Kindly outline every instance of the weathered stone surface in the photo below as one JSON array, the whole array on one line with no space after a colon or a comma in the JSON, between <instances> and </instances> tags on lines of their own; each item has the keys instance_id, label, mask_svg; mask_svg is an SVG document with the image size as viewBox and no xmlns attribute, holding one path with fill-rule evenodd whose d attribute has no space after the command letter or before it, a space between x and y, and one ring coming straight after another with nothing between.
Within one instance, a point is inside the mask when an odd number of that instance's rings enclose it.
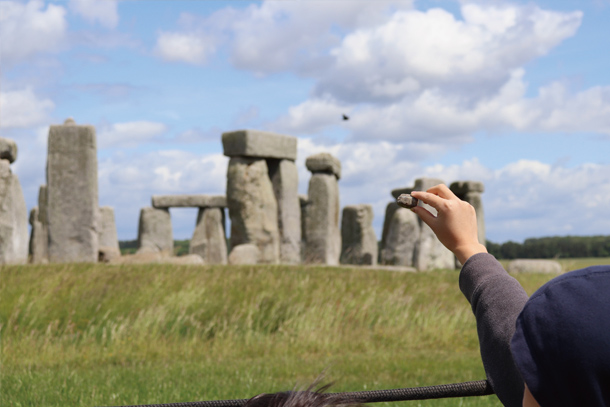
<instances>
[{"instance_id":1,"label":"weathered stone surface","mask_svg":"<svg viewBox=\"0 0 610 407\"><path fill-rule=\"evenodd\" d=\"M157 208L188 207L206 208L211 207L225 208L227 205L225 195L206 195L200 194L198 195L156 195L152 196L152 207Z\"/></svg>"},{"instance_id":2,"label":"weathered stone surface","mask_svg":"<svg viewBox=\"0 0 610 407\"><path fill-rule=\"evenodd\" d=\"M39 187L38 204L39 212L38 217L39 221L48 228L48 189L46 185L42 185Z\"/></svg>"},{"instance_id":3,"label":"weathered stone surface","mask_svg":"<svg viewBox=\"0 0 610 407\"><path fill-rule=\"evenodd\" d=\"M410 210L389 204L386 213L386 219L389 217L388 225L385 240L380 254L382 264L387 265L410 267L414 266L414 261L415 247L420 237L421 229L418 216Z\"/></svg>"},{"instance_id":4,"label":"weathered stone surface","mask_svg":"<svg viewBox=\"0 0 610 407\"><path fill-rule=\"evenodd\" d=\"M296 160L297 152L297 138L295 137L255 130L239 130L237 131L222 133L222 142L224 151L224 155L231 157L247 157L270 158Z\"/></svg>"},{"instance_id":5,"label":"weathered stone surface","mask_svg":"<svg viewBox=\"0 0 610 407\"><path fill-rule=\"evenodd\" d=\"M340 160L328 153L319 153L314 155L307 157L305 164L307 169L313 173L327 173L335 175L337 179L341 179L341 165Z\"/></svg>"},{"instance_id":6,"label":"weathered stone surface","mask_svg":"<svg viewBox=\"0 0 610 407\"><path fill-rule=\"evenodd\" d=\"M103 263L108 263L113 261L121 256L120 250L118 250L114 247L110 247L100 246L98 250L98 262Z\"/></svg>"},{"instance_id":7,"label":"weathered stone surface","mask_svg":"<svg viewBox=\"0 0 610 407\"><path fill-rule=\"evenodd\" d=\"M509 262L507 269L508 273L541 273L558 274L563 272L562 268L559 262L551 260L533 259L517 259Z\"/></svg>"},{"instance_id":8,"label":"weathered stone surface","mask_svg":"<svg viewBox=\"0 0 610 407\"><path fill-rule=\"evenodd\" d=\"M310 179L308 193L309 202L306 207L305 224L305 240L304 263L317 264L338 265L341 251L341 236L339 228L339 191L336 175L321 173L314 173Z\"/></svg>"},{"instance_id":9,"label":"weathered stone surface","mask_svg":"<svg viewBox=\"0 0 610 407\"><path fill-rule=\"evenodd\" d=\"M486 244L486 233L484 213L481 193L484 191L484 186L482 182L472 181L459 181L451 184L450 187L451 191L459 198L471 204L475 210L477 219L478 237L479 242L484 245Z\"/></svg>"},{"instance_id":10,"label":"weathered stone surface","mask_svg":"<svg viewBox=\"0 0 610 407\"><path fill-rule=\"evenodd\" d=\"M342 250L340 260L341 264L376 265L378 256L378 245L376 236L372 226L373 216L373 209L371 205L360 204L362 205L352 205L344 207L342 214L341 230L342 244Z\"/></svg>"},{"instance_id":11,"label":"weathered stone surface","mask_svg":"<svg viewBox=\"0 0 610 407\"><path fill-rule=\"evenodd\" d=\"M301 223L301 207L298 192L298 171L294 162L289 160L282 160L268 159L267 164L269 168L269 174L273 187L278 209L278 225L280 237L280 262L286 264L297 264L301 262L301 242L302 238Z\"/></svg>"},{"instance_id":12,"label":"weathered stone surface","mask_svg":"<svg viewBox=\"0 0 610 407\"><path fill-rule=\"evenodd\" d=\"M455 268L455 257L452 252L445 248L428 225L419 220L420 230L420 236L416 244L414 254L414 265L418 270L423 271L437 269L451 269ZM416 180L414 190L419 191L425 191L433 186L443 183L441 179L427 178L421 178ZM438 214L436 210L430 206L422 203L421 205L435 215Z\"/></svg>"},{"instance_id":13,"label":"weathered stone surface","mask_svg":"<svg viewBox=\"0 0 610 407\"><path fill-rule=\"evenodd\" d=\"M120 255L120 251L114 213L114 208L107 206L99 207L99 217L98 240L99 241L98 258L103 257L103 261L109 261L106 259L110 259Z\"/></svg>"},{"instance_id":14,"label":"weathered stone surface","mask_svg":"<svg viewBox=\"0 0 610 407\"><path fill-rule=\"evenodd\" d=\"M17 151L18 153L17 144L13 140L2 137L0 137L0 159L4 159L9 161L9 163L15 162L17 158Z\"/></svg>"},{"instance_id":15,"label":"weathered stone surface","mask_svg":"<svg viewBox=\"0 0 610 407\"><path fill-rule=\"evenodd\" d=\"M47 190L46 185L42 185L39 189L38 206L32 209L30 213L30 221L31 229L29 249L30 258L30 262L34 264L44 264L48 263L48 231L47 208Z\"/></svg>"},{"instance_id":16,"label":"weathered stone surface","mask_svg":"<svg viewBox=\"0 0 610 407\"><path fill-rule=\"evenodd\" d=\"M279 262L280 256L280 244L278 224L278 208L265 159L237 157L231 157L227 173L227 201L231 223L231 246L236 246L249 243L255 244L260 252L259 262L274 264Z\"/></svg>"},{"instance_id":17,"label":"weathered stone surface","mask_svg":"<svg viewBox=\"0 0 610 407\"><path fill-rule=\"evenodd\" d=\"M28 256L28 214L21 186L17 175L12 173L9 161L4 159L0 159L0 264L23 264L27 262Z\"/></svg>"},{"instance_id":18,"label":"weathered stone surface","mask_svg":"<svg viewBox=\"0 0 610 407\"><path fill-rule=\"evenodd\" d=\"M412 187L404 187L402 188L393 189L391 192L391 193L395 200L396 199L401 195L404 194L409 194L415 189Z\"/></svg>"},{"instance_id":19,"label":"weathered stone surface","mask_svg":"<svg viewBox=\"0 0 610 407\"><path fill-rule=\"evenodd\" d=\"M159 209L147 207L141 209L139 221L138 248L137 253L154 253L159 252L170 256L173 252L173 234L170 214L168 209Z\"/></svg>"},{"instance_id":20,"label":"weathered stone surface","mask_svg":"<svg viewBox=\"0 0 610 407\"><path fill-rule=\"evenodd\" d=\"M96 139L94 126L75 125L72 121L67 120L65 125L52 125L49 131L47 173L48 199L49 262L98 262L98 189Z\"/></svg>"},{"instance_id":21,"label":"weathered stone surface","mask_svg":"<svg viewBox=\"0 0 610 407\"><path fill-rule=\"evenodd\" d=\"M227 250L225 226L225 216L224 209L220 208L200 208L198 214L196 226L190 243L189 254L196 254L203 258L206 264L227 264Z\"/></svg>"},{"instance_id":22,"label":"weathered stone surface","mask_svg":"<svg viewBox=\"0 0 610 407\"><path fill-rule=\"evenodd\" d=\"M382 251L385 246L387 240L387 236L392 220L394 213L401 207L395 202L390 202L386 207L381 239L381 247Z\"/></svg>"},{"instance_id":23,"label":"weathered stone surface","mask_svg":"<svg viewBox=\"0 0 610 407\"><path fill-rule=\"evenodd\" d=\"M257 246L253 244L243 244L233 247L228 259L228 263L232 265L237 265L256 264L260 262L260 258L261 254Z\"/></svg>"}]
</instances>

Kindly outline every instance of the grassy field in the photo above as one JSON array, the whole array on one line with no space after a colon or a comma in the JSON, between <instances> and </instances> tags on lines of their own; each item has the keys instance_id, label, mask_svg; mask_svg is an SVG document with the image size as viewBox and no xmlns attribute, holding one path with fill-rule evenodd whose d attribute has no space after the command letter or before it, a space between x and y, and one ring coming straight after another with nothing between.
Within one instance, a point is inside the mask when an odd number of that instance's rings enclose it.
<instances>
[{"instance_id":1,"label":"grassy field","mask_svg":"<svg viewBox=\"0 0 610 407\"><path fill-rule=\"evenodd\" d=\"M96 406L161 403L250 397L259 393L291 389L296 385L307 385L324 371L326 379L335 383L331 391L352 391L419 386L483 379L484 374L479 357L474 318L457 285L457 271L406 273L346 268L289 266L116 266L84 265L19 266L0 267L1 406ZM390 406L500 406L495 396L477 398L395 403ZM533 274L517 277L530 293L553 276ZM587 264L575 262L571 267Z\"/></svg>"}]
</instances>

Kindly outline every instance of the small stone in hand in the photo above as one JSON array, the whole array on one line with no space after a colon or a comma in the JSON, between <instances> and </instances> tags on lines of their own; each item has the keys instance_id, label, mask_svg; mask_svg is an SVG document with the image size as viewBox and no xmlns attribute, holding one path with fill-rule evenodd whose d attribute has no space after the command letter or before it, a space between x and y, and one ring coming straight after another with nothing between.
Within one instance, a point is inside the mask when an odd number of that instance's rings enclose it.
<instances>
[{"instance_id":1,"label":"small stone in hand","mask_svg":"<svg viewBox=\"0 0 610 407\"><path fill-rule=\"evenodd\" d=\"M418 205L418 199L413 197L409 194L401 194L397 199L397 204L402 207L410 209L411 208L413 208Z\"/></svg>"}]
</instances>

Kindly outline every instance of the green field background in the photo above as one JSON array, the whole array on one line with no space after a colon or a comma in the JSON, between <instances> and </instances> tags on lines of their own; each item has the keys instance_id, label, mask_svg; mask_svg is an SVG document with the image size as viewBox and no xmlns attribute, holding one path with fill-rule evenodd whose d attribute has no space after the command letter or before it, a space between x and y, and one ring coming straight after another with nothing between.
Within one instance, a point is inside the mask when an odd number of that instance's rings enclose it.
<instances>
[{"instance_id":1,"label":"green field background","mask_svg":"<svg viewBox=\"0 0 610 407\"><path fill-rule=\"evenodd\" d=\"M219 399L248 398L259 393L287 390L308 385L323 373L325 382L334 382L331 391L353 391L420 386L485 379L479 355L475 323L470 307L459 291L457 270L414 273L343 267L267 266L72 265L10 266L0 267L1 406L100 406L163 403ZM391 403L387 406L501 406L494 395L488 397ZM516 276L530 294L553 276L538 274ZM604 262L609 259L570 260L567 270Z\"/></svg>"}]
</instances>

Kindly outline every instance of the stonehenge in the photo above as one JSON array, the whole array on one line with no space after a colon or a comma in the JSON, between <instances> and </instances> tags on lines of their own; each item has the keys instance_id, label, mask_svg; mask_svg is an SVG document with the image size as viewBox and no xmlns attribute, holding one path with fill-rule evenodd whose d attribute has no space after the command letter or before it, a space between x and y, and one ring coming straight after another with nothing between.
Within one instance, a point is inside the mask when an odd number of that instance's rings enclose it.
<instances>
[{"instance_id":1,"label":"stonehenge","mask_svg":"<svg viewBox=\"0 0 610 407\"><path fill-rule=\"evenodd\" d=\"M98 260L102 262L108 262L120 256L120 251L116 226L114 211L113 207L105 206L99 208L99 217L98 240L99 244L98 253Z\"/></svg>"},{"instance_id":2,"label":"stonehenge","mask_svg":"<svg viewBox=\"0 0 610 407\"><path fill-rule=\"evenodd\" d=\"M173 234L170 214L168 208L160 208L146 207L141 209L140 213L138 231L138 247L137 254L148 253L160 253L166 256L171 256L173 252Z\"/></svg>"},{"instance_id":3,"label":"stonehenge","mask_svg":"<svg viewBox=\"0 0 610 407\"><path fill-rule=\"evenodd\" d=\"M340 209L338 180L341 174L341 166L338 159L327 153L320 153L306 158L306 168L313 173L309 182L308 195L308 200L305 206L305 216L304 251L303 262L311 264L339 265L342 245L339 224Z\"/></svg>"},{"instance_id":4,"label":"stonehenge","mask_svg":"<svg viewBox=\"0 0 610 407\"><path fill-rule=\"evenodd\" d=\"M225 196L217 195L193 194L195 195L152 195L152 207L141 209L138 239L138 254L149 253L159 253L167 257L173 255L173 235L171 219L169 208L183 208L190 207L199 208L194 232L190 242L189 255L198 255L205 264L227 264L227 251L225 227L225 215L224 210L227 205Z\"/></svg>"},{"instance_id":5,"label":"stonehenge","mask_svg":"<svg viewBox=\"0 0 610 407\"><path fill-rule=\"evenodd\" d=\"M0 137L0 265L5 264L23 264L27 262L28 256L28 213L22 189L17 175L12 172L10 166L17 158L17 146L15 141Z\"/></svg>"},{"instance_id":6,"label":"stonehenge","mask_svg":"<svg viewBox=\"0 0 610 407\"><path fill-rule=\"evenodd\" d=\"M151 196L151 206L140 209L137 243L137 256L121 261L114 210L98 204L96 134L94 126L77 124L68 118L63 124L49 126L46 184L40 187L37 205L28 214L17 176L11 172L10 164L17 160L17 144L0 136L0 264L25 263L28 257L33 264L76 262L136 263L149 261L179 264L252 264L372 265L377 264L415 268L420 271L456 267L455 258L438 240L430 228L411 211L401 207L394 201L387 205L379 244L373 226L373 206L366 204L340 206L339 181L341 177L341 162L329 153L317 153L306 158L305 166L311 173L306 196L298 193L297 141L295 137L254 130L240 130L222 133L223 153L229 158L225 195L189 194ZM170 208L199 208L187 258L173 261L174 242ZM482 200L483 183L474 181L455 181L449 187L457 196L474 206L479 224L478 236L481 243L485 243L485 229ZM393 198L442 183L440 179L420 178L410 187L391 190ZM231 221L230 236L227 240L225 208ZM27 222L32 226L28 245Z\"/></svg>"},{"instance_id":7,"label":"stonehenge","mask_svg":"<svg viewBox=\"0 0 610 407\"><path fill-rule=\"evenodd\" d=\"M253 130L240 130L222 133L223 154L230 158L227 174L226 195L231 225L231 241L232 251L237 249L240 245L254 244L259 250L257 263L273 264L282 263L292 264L299 263L301 258L301 215L299 198L297 193L298 177L295 161L297 152L297 141L295 137ZM253 257L249 256L251 262Z\"/></svg>"},{"instance_id":8,"label":"stonehenge","mask_svg":"<svg viewBox=\"0 0 610 407\"><path fill-rule=\"evenodd\" d=\"M373 265L377 265L378 249L378 245L376 236L372 226L373 216L373 209L371 205L362 204L358 205L351 205L344 207L342 215L341 237L342 241L342 250L340 260L341 264Z\"/></svg>"},{"instance_id":9,"label":"stonehenge","mask_svg":"<svg viewBox=\"0 0 610 407\"><path fill-rule=\"evenodd\" d=\"M38 206L33 208L30 215L31 233L29 250L30 258L30 262L34 264L44 264L48 262L48 224L47 215L48 211L47 206L47 188L45 184L39 187Z\"/></svg>"},{"instance_id":10,"label":"stonehenge","mask_svg":"<svg viewBox=\"0 0 610 407\"><path fill-rule=\"evenodd\" d=\"M71 119L67 119L63 125L51 125L49 130L47 171L48 239L48 249L49 261L54 263L75 262L96 262L98 258L98 181L96 140L95 127L87 125L78 125Z\"/></svg>"}]
</instances>

